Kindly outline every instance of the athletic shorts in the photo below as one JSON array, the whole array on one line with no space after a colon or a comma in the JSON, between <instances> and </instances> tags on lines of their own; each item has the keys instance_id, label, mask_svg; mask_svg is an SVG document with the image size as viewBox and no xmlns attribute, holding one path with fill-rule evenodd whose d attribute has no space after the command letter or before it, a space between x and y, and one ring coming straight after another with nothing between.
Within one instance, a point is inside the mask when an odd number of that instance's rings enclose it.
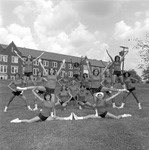
<instances>
[{"instance_id":1,"label":"athletic shorts","mask_svg":"<svg viewBox=\"0 0 149 150\"><path fill-rule=\"evenodd\" d=\"M44 94L46 92L42 91L40 91L40 90L36 92L39 94Z\"/></svg>"},{"instance_id":2,"label":"athletic shorts","mask_svg":"<svg viewBox=\"0 0 149 150\"><path fill-rule=\"evenodd\" d=\"M43 116L40 112L38 116L41 120L41 121L45 121L48 117Z\"/></svg>"},{"instance_id":3,"label":"athletic shorts","mask_svg":"<svg viewBox=\"0 0 149 150\"><path fill-rule=\"evenodd\" d=\"M101 92L103 86L102 85L97 88L90 88L91 90L92 95L93 94L99 92Z\"/></svg>"},{"instance_id":4,"label":"athletic shorts","mask_svg":"<svg viewBox=\"0 0 149 150\"><path fill-rule=\"evenodd\" d=\"M16 96L22 96L23 92L24 91L13 91L12 93Z\"/></svg>"},{"instance_id":5,"label":"athletic shorts","mask_svg":"<svg viewBox=\"0 0 149 150\"><path fill-rule=\"evenodd\" d=\"M30 77L30 76L34 74L31 72L24 72L24 76Z\"/></svg>"},{"instance_id":6,"label":"athletic shorts","mask_svg":"<svg viewBox=\"0 0 149 150\"><path fill-rule=\"evenodd\" d=\"M137 89L134 87L126 90L130 91L128 92L131 92Z\"/></svg>"},{"instance_id":7,"label":"athletic shorts","mask_svg":"<svg viewBox=\"0 0 149 150\"><path fill-rule=\"evenodd\" d=\"M105 111L105 112L99 115L99 114L97 115L103 118L105 118L106 114L107 116L107 111Z\"/></svg>"},{"instance_id":8,"label":"athletic shorts","mask_svg":"<svg viewBox=\"0 0 149 150\"><path fill-rule=\"evenodd\" d=\"M45 87L47 93L52 94L56 93L55 92L55 89L50 89L52 88Z\"/></svg>"},{"instance_id":9,"label":"athletic shorts","mask_svg":"<svg viewBox=\"0 0 149 150\"><path fill-rule=\"evenodd\" d=\"M114 71L113 75L115 75L119 77L119 76L123 76L122 75L121 71Z\"/></svg>"}]
</instances>

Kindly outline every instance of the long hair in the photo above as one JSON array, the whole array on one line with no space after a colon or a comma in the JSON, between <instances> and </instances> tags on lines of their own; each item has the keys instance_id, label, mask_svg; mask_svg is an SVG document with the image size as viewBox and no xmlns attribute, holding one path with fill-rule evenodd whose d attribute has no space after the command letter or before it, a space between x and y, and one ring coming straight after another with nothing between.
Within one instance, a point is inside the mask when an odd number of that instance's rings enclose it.
<instances>
[{"instance_id":1,"label":"long hair","mask_svg":"<svg viewBox=\"0 0 149 150\"><path fill-rule=\"evenodd\" d=\"M120 56L116 55L114 60L116 61L114 62L118 62L120 61ZM117 58L119 58L119 60L117 61Z\"/></svg>"},{"instance_id":2,"label":"long hair","mask_svg":"<svg viewBox=\"0 0 149 150\"><path fill-rule=\"evenodd\" d=\"M98 72L97 76L98 76L100 72L99 73L99 69L95 68L93 70L93 75L96 75L94 74L97 69Z\"/></svg>"},{"instance_id":3,"label":"long hair","mask_svg":"<svg viewBox=\"0 0 149 150\"><path fill-rule=\"evenodd\" d=\"M49 95L50 97L50 102L51 100L51 94L46 92L44 94L44 100L47 101L46 96Z\"/></svg>"}]
</instances>

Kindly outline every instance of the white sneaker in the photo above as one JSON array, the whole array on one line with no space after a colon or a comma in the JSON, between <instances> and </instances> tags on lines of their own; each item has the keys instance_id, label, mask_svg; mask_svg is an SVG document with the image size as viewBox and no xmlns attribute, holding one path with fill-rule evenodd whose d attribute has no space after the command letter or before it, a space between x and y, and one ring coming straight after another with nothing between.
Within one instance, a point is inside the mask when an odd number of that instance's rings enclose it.
<instances>
[{"instance_id":1,"label":"white sneaker","mask_svg":"<svg viewBox=\"0 0 149 150\"><path fill-rule=\"evenodd\" d=\"M121 118L127 117L131 117L133 115L129 114L125 114L121 115L123 117Z\"/></svg>"},{"instance_id":2,"label":"white sneaker","mask_svg":"<svg viewBox=\"0 0 149 150\"><path fill-rule=\"evenodd\" d=\"M139 109L142 109L140 102L138 105Z\"/></svg>"},{"instance_id":3,"label":"white sneaker","mask_svg":"<svg viewBox=\"0 0 149 150\"><path fill-rule=\"evenodd\" d=\"M4 112L7 112L8 107L7 106L4 108Z\"/></svg>"},{"instance_id":4,"label":"white sneaker","mask_svg":"<svg viewBox=\"0 0 149 150\"><path fill-rule=\"evenodd\" d=\"M28 110L29 110L33 111L31 107L29 106L28 105Z\"/></svg>"},{"instance_id":5,"label":"white sneaker","mask_svg":"<svg viewBox=\"0 0 149 150\"><path fill-rule=\"evenodd\" d=\"M10 123L21 123L21 119L20 121L19 118L17 118L15 119L10 121Z\"/></svg>"},{"instance_id":6,"label":"white sneaker","mask_svg":"<svg viewBox=\"0 0 149 150\"><path fill-rule=\"evenodd\" d=\"M125 107L123 106L121 106L116 108L121 109Z\"/></svg>"},{"instance_id":7,"label":"white sneaker","mask_svg":"<svg viewBox=\"0 0 149 150\"><path fill-rule=\"evenodd\" d=\"M39 109L36 107L32 110L35 111Z\"/></svg>"}]
</instances>

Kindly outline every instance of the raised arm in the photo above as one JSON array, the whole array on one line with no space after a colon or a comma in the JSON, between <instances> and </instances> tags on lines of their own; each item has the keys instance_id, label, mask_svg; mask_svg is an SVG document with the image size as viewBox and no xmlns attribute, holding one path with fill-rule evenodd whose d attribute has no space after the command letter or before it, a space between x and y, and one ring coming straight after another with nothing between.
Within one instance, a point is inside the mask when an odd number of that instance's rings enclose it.
<instances>
[{"instance_id":1,"label":"raised arm","mask_svg":"<svg viewBox=\"0 0 149 150\"><path fill-rule=\"evenodd\" d=\"M16 52L18 51L14 51L17 56L24 62L24 59Z\"/></svg>"},{"instance_id":2,"label":"raised arm","mask_svg":"<svg viewBox=\"0 0 149 150\"><path fill-rule=\"evenodd\" d=\"M90 67L88 59L86 60L87 66L87 67L89 74L90 77L93 75Z\"/></svg>"},{"instance_id":3,"label":"raised arm","mask_svg":"<svg viewBox=\"0 0 149 150\"><path fill-rule=\"evenodd\" d=\"M120 61L120 62L124 61L125 56L128 54L128 49L121 58Z\"/></svg>"},{"instance_id":4,"label":"raised arm","mask_svg":"<svg viewBox=\"0 0 149 150\"><path fill-rule=\"evenodd\" d=\"M58 76L65 63L65 58L62 62L62 63L56 75Z\"/></svg>"},{"instance_id":5,"label":"raised arm","mask_svg":"<svg viewBox=\"0 0 149 150\"><path fill-rule=\"evenodd\" d=\"M41 62L41 59L38 60L45 74L48 75L48 73Z\"/></svg>"},{"instance_id":6,"label":"raised arm","mask_svg":"<svg viewBox=\"0 0 149 150\"><path fill-rule=\"evenodd\" d=\"M44 99L39 96L35 91L35 89L32 90L32 91L35 96L41 101L43 102Z\"/></svg>"},{"instance_id":7,"label":"raised arm","mask_svg":"<svg viewBox=\"0 0 149 150\"><path fill-rule=\"evenodd\" d=\"M107 49L106 50L106 51L112 62L114 62L113 58L112 57L109 53Z\"/></svg>"},{"instance_id":8,"label":"raised arm","mask_svg":"<svg viewBox=\"0 0 149 150\"><path fill-rule=\"evenodd\" d=\"M35 61L39 59L45 52L43 52L36 58L32 60Z\"/></svg>"},{"instance_id":9,"label":"raised arm","mask_svg":"<svg viewBox=\"0 0 149 150\"><path fill-rule=\"evenodd\" d=\"M102 76L106 71L111 64L109 61L106 66L100 75Z\"/></svg>"},{"instance_id":10,"label":"raised arm","mask_svg":"<svg viewBox=\"0 0 149 150\"><path fill-rule=\"evenodd\" d=\"M121 93L123 92L121 91L118 92L110 97L104 100L108 101L111 100L117 96Z\"/></svg>"}]
</instances>

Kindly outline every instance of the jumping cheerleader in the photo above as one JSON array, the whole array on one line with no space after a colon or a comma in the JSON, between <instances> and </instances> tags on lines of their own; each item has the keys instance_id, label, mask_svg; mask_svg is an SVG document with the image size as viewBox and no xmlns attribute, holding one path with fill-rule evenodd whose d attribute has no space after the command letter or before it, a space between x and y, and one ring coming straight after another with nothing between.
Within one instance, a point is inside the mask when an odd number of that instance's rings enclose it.
<instances>
[{"instance_id":1,"label":"jumping cheerleader","mask_svg":"<svg viewBox=\"0 0 149 150\"><path fill-rule=\"evenodd\" d=\"M24 83L26 83L28 77L29 78L30 78L34 86L35 84L33 76L33 62L37 61L44 53L44 52L40 54L37 58L33 59L31 55L28 55L26 60L23 59L17 52L18 51L14 51L19 58L23 61L25 67L24 70Z\"/></svg>"},{"instance_id":2,"label":"jumping cheerleader","mask_svg":"<svg viewBox=\"0 0 149 150\"><path fill-rule=\"evenodd\" d=\"M132 82L132 80L138 81L138 80L130 76L132 75L128 72L124 72L126 73L123 73L124 78L124 82L126 85L126 87L129 92L130 93L127 93L124 95L122 103L120 107L117 108L123 108L126 102L126 98L131 94L132 94L136 101L138 105L139 109L142 109L141 105L138 99L136 89Z\"/></svg>"},{"instance_id":3,"label":"jumping cheerleader","mask_svg":"<svg viewBox=\"0 0 149 150\"><path fill-rule=\"evenodd\" d=\"M83 119L94 118L109 118L116 119L120 119L124 117L128 117L132 116L130 114L126 114L120 115L117 116L107 111L106 106L106 102L114 98L119 95L122 91L121 91L117 92L117 93L110 97L105 99L104 97L104 93L100 92L95 94L97 95L96 96L95 105L94 104L96 114L94 114L82 117L79 117L73 113L74 119L77 120Z\"/></svg>"},{"instance_id":4,"label":"jumping cheerleader","mask_svg":"<svg viewBox=\"0 0 149 150\"><path fill-rule=\"evenodd\" d=\"M7 110L10 104L14 99L17 95L18 96L23 99L25 103L29 110L32 110L30 106L29 106L26 98L23 94L23 91L17 90L16 87L18 86L22 87L23 85L23 81L20 77L20 75L21 74L17 73L15 75L15 80L12 81L8 86L9 89L11 89L12 93L13 94L8 103L5 107L4 112L7 112ZM14 88L10 87L13 86L14 86Z\"/></svg>"},{"instance_id":5,"label":"jumping cheerleader","mask_svg":"<svg viewBox=\"0 0 149 150\"><path fill-rule=\"evenodd\" d=\"M116 55L114 61L113 59L109 53L107 49L106 51L112 62L113 67L114 67L113 77L113 81L112 85L113 83L112 87L115 83L117 78L121 80L120 81L124 89L126 89L126 85L124 83L122 74L121 65L124 60L125 57L128 52L128 50L126 51L124 55L120 58L121 57L117 55L117 57Z\"/></svg>"}]
</instances>

